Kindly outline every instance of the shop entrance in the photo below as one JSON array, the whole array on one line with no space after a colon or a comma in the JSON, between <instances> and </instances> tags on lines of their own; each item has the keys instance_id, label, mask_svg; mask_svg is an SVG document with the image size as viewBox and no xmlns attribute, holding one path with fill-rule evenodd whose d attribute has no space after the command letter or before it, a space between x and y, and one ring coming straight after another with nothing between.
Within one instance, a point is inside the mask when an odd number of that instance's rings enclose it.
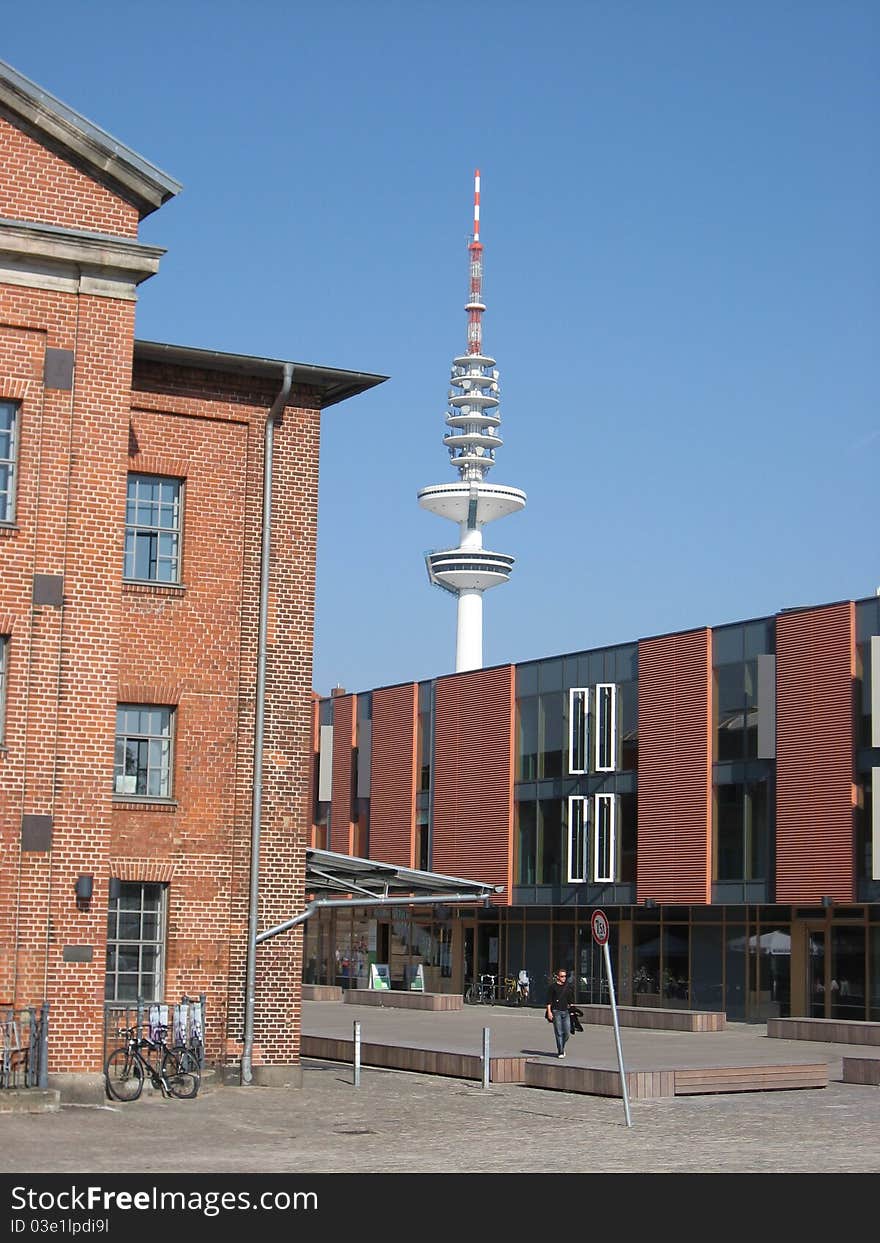
<instances>
[{"instance_id":1,"label":"shop entrance","mask_svg":"<svg viewBox=\"0 0 880 1243\"><path fill-rule=\"evenodd\" d=\"M865 975L866 969L865 930L863 926L808 924L807 929L807 988L809 1017L836 1019L865 1019Z\"/></svg>"},{"instance_id":2,"label":"shop entrance","mask_svg":"<svg viewBox=\"0 0 880 1243\"><path fill-rule=\"evenodd\" d=\"M499 924L467 919L463 924L464 970L464 986L478 981L481 975L493 975L497 989L500 983L500 965Z\"/></svg>"}]
</instances>

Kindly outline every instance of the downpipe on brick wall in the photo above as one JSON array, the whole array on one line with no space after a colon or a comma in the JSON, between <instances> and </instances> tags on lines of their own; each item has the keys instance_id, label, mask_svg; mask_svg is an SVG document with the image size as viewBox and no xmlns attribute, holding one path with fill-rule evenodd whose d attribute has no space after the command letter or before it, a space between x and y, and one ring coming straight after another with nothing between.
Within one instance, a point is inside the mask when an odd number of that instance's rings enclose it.
<instances>
[{"instance_id":1,"label":"downpipe on brick wall","mask_svg":"<svg viewBox=\"0 0 880 1243\"><path fill-rule=\"evenodd\" d=\"M272 481L274 429L282 414L292 387L294 364L288 362L283 365L282 386L267 416L264 435L263 503L262 518L257 680L256 695L250 873L245 998L244 1033L240 1081L243 1086L252 1084L252 1057L254 1038L255 987L255 968L259 889L259 865L262 801L263 746L265 704L266 656L271 540Z\"/></svg>"}]
</instances>

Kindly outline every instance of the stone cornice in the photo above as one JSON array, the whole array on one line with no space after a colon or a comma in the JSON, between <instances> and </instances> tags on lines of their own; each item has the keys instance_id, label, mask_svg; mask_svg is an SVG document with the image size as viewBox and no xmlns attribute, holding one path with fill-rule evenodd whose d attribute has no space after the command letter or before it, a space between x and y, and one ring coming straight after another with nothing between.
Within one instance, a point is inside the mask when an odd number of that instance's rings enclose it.
<instances>
[{"instance_id":1,"label":"stone cornice","mask_svg":"<svg viewBox=\"0 0 880 1243\"><path fill-rule=\"evenodd\" d=\"M0 60L0 109L24 131L29 133L48 148L54 150L137 208L142 219L181 190L180 184L100 128Z\"/></svg>"},{"instance_id":2,"label":"stone cornice","mask_svg":"<svg viewBox=\"0 0 880 1243\"><path fill-rule=\"evenodd\" d=\"M136 297L136 286L157 272L164 249L124 238L61 228L35 223L0 218L0 283L12 284L132 300Z\"/></svg>"}]
</instances>

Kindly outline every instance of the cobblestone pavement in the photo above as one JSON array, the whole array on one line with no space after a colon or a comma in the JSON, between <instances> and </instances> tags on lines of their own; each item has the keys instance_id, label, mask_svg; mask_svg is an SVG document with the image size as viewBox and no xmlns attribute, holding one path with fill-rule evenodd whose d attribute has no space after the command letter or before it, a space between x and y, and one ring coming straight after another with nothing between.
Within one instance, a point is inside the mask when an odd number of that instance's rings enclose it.
<instances>
[{"instance_id":1,"label":"cobblestone pavement","mask_svg":"<svg viewBox=\"0 0 880 1243\"><path fill-rule=\"evenodd\" d=\"M9 1173L119 1172L300 1174L305 1173L676 1172L880 1172L880 1089L834 1082L822 1090L731 1094L631 1102L632 1128L626 1128L623 1101L507 1085L481 1086L446 1078L363 1068L360 1087L353 1087L351 1067L306 1060L302 1090L222 1087L204 1091L192 1102L145 1095L139 1102L101 1107L67 1106L53 1115L4 1115L0 1124L0 1168Z\"/></svg>"}]
</instances>

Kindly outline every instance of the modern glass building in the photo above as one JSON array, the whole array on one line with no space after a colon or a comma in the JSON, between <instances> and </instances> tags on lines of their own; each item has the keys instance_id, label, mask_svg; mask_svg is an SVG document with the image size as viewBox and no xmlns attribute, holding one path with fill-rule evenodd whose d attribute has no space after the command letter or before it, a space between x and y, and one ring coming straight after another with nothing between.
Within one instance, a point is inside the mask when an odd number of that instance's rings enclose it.
<instances>
[{"instance_id":1,"label":"modern glass building","mask_svg":"<svg viewBox=\"0 0 880 1243\"><path fill-rule=\"evenodd\" d=\"M794 1015L880 1020L880 855L875 776L880 765L880 598L788 610L766 617L354 694L339 691L315 704L313 846L504 885L496 903L485 909L327 912L306 929L305 978L308 983L366 984L370 961L389 962L393 984L405 988L420 964L428 991L459 991L483 972L500 982L526 968L532 980L532 1001L541 1005L549 973L559 963L574 973L580 1001L607 1001L607 988L588 922L597 905L609 915L619 1002L724 1011L732 1021Z\"/></svg>"}]
</instances>

